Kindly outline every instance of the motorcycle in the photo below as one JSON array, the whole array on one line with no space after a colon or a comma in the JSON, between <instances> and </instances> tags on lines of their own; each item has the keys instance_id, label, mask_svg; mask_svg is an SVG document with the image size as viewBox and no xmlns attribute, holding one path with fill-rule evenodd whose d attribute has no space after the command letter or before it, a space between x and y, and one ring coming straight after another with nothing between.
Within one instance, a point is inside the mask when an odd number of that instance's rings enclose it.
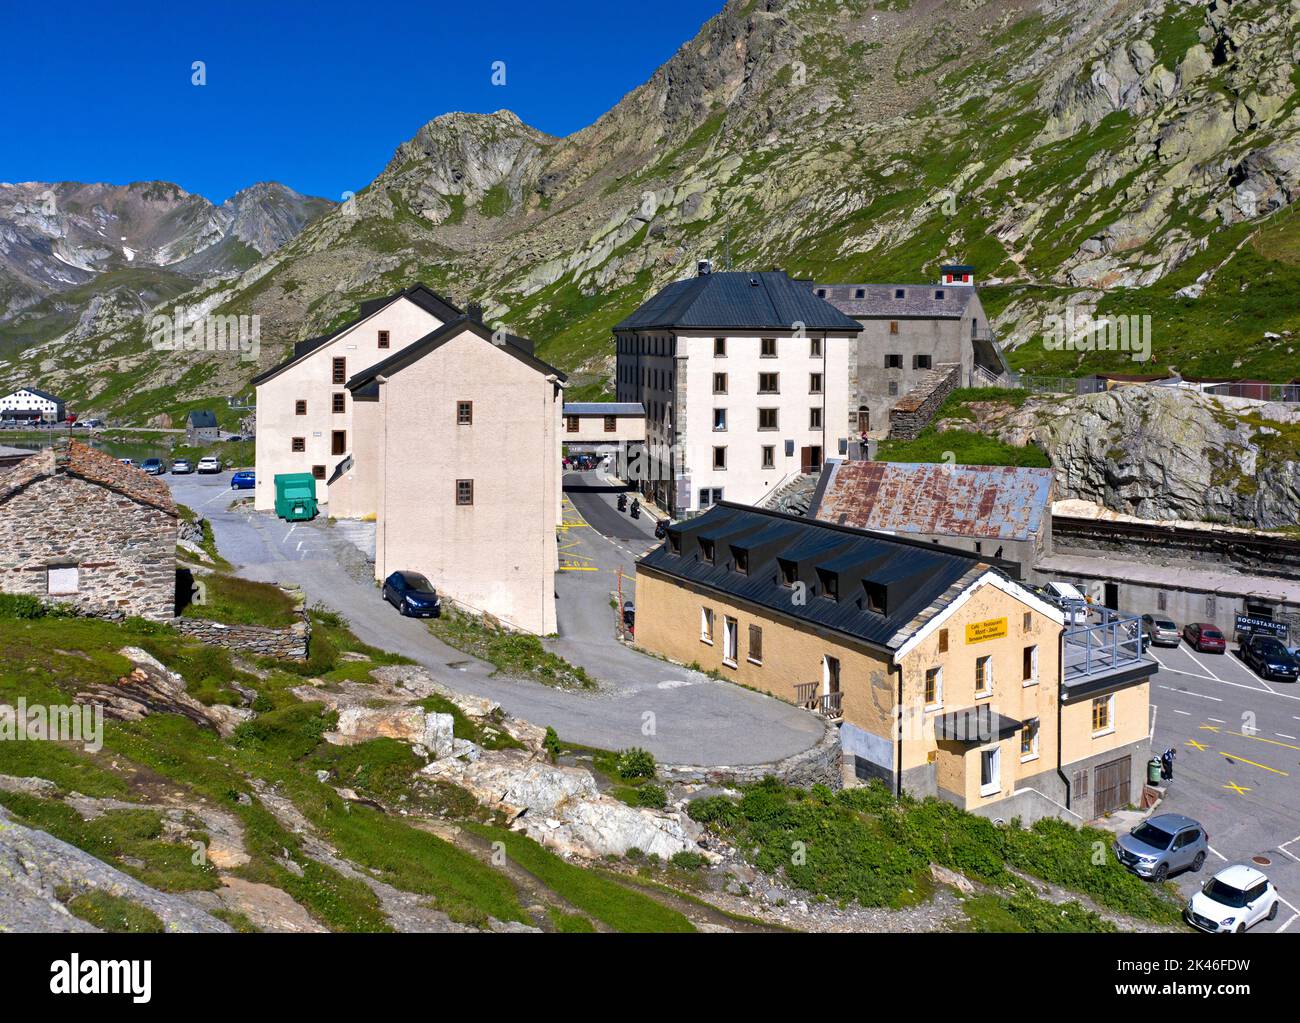
<instances>
[{"instance_id":1,"label":"motorcycle","mask_svg":"<svg viewBox=\"0 0 1300 1023\"><path fill-rule=\"evenodd\" d=\"M627 499L626 494L620 493L617 500L617 508L619 512L625 511L627 507Z\"/></svg>"},{"instance_id":2,"label":"motorcycle","mask_svg":"<svg viewBox=\"0 0 1300 1023\"><path fill-rule=\"evenodd\" d=\"M667 529L667 520L659 520L656 524L654 532L655 538L659 539L663 539L666 537Z\"/></svg>"},{"instance_id":3,"label":"motorcycle","mask_svg":"<svg viewBox=\"0 0 1300 1023\"><path fill-rule=\"evenodd\" d=\"M640 516L640 505L638 500L634 500L630 510L630 514L633 519L638 519Z\"/></svg>"}]
</instances>

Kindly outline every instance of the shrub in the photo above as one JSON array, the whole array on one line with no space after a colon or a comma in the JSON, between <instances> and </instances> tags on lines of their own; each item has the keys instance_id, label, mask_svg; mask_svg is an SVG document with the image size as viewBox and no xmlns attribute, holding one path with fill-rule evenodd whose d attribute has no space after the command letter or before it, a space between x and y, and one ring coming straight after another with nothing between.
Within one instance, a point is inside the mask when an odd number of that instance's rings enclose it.
<instances>
[{"instance_id":1,"label":"shrub","mask_svg":"<svg viewBox=\"0 0 1300 1023\"><path fill-rule=\"evenodd\" d=\"M0 617L29 620L50 617L69 617L72 613L67 607L46 604L39 597L27 594L18 594L0 593Z\"/></svg>"},{"instance_id":2,"label":"shrub","mask_svg":"<svg viewBox=\"0 0 1300 1023\"><path fill-rule=\"evenodd\" d=\"M547 726L546 732L543 744L550 761L553 765L557 762L561 749L561 744L558 735L552 726Z\"/></svg>"},{"instance_id":3,"label":"shrub","mask_svg":"<svg viewBox=\"0 0 1300 1023\"><path fill-rule=\"evenodd\" d=\"M673 855L670 862L676 867L692 871L701 869L707 861L703 855L692 851L682 850Z\"/></svg>"},{"instance_id":4,"label":"shrub","mask_svg":"<svg viewBox=\"0 0 1300 1023\"><path fill-rule=\"evenodd\" d=\"M654 757L646 750L638 747L634 747L620 752L617 759L617 771L622 779L653 778L657 772Z\"/></svg>"},{"instance_id":5,"label":"shrub","mask_svg":"<svg viewBox=\"0 0 1300 1023\"><path fill-rule=\"evenodd\" d=\"M739 808L734 801L723 796L708 796L691 801L686 808L689 817L700 824L716 825L723 829L737 824L741 816Z\"/></svg>"},{"instance_id":6,"label":"shrub","mask_svg":"<svg viewBox=\"0 0 1300 1023\"><path fill-rule=\"evenodd\" d=\"M664 789L657 785L648 784L640 787L636 790L636 801L638 806L650 808L661 809L667 805L667 795Z\"/></svg>"}]
</instances>

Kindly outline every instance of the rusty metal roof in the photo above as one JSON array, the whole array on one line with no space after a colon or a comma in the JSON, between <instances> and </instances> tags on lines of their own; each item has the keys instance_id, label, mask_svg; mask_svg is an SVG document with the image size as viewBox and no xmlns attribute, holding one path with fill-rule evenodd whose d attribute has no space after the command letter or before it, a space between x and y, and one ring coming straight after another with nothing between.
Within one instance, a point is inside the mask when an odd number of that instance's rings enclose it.
<instances>
[{"instance_id":1,"label":"rusty metal roof","mask_svg":"<svg viewBox=\"0 0 1300 1023\"><path fill-rule=\"evenodd\" d=\"M998 466L949 466L938 464L867 462L843 462L832 466L832 476L816 513L818 520L865 529L976 538L1023 540L1032 538L1042 526L1049 504L1054 473L1051 469Z\"/></svg>"}]
</instances>

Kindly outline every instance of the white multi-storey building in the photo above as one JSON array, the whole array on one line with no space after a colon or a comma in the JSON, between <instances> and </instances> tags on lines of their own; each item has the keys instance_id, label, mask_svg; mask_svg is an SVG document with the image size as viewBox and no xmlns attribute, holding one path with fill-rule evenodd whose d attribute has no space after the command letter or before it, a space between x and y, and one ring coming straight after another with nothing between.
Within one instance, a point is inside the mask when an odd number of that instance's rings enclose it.
<instances>
[{"instance_id":1,"label":"white multi-storey building","mask_svg":"<svg viewBox=\"0 0 1300 1023\"><path fill-rule=\"evenodd\" d=\"M800 474L819 470L826 458L845 453L849 439L850 355L861 325L815 294L811 282L791 279L785 272L713 272L703 263L698 276L669 285L614 327L617 353L616 385L618 402L640 402L646 410L647 459L631 472L643 492L676 518L703 510L721 500L755 505Z\"/></svg>"},{"instance_id":2,"label":"white multi-storey building","mask_svg":"<svg viewBox=\"0 0 1300 1023\"><path fill-rule=\"evenodd\" d=\"M0 419L9 418L50 422L58 422L63 420L65 415L65 404L61 399L32 387L24 387L0 398Z\"/></svg>"}]
</instances>

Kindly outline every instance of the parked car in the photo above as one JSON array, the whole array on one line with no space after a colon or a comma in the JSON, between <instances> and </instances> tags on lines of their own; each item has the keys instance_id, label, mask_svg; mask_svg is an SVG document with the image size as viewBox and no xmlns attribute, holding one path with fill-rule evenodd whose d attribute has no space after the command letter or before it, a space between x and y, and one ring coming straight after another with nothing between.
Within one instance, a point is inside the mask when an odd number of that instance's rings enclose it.
<instances>
[{"instance_id":1,"label":"parked car","mask_svg":"<svg viewBox=\"0 0 1300 1023\"><path fill-rule=\"evenodd\" d=\"M1216 626L1205 623L1190 623L1184 627L1183 636L1190 646L1197 651L1222 654L1226 652L1227 642L1223 633Z\"/></svg>"},{"instance_id":2,"label":"parked car","mask_svg":"<svg viewBox=\"0 0 1300 1023\"><path fill-rule=\"evenodd\" d=\"M119 460L121 464L129 466L136 466L134 460L130 458L120 458Z\"/></svg>"},{"instance_id":3,"label":"parked car","mask_svg":"<svg viewBox=\"0 0 1300 1023\"><path fill-rule=\"evenodd\" d=\"M1088 605L1086 597L1073 585L1067 582L1049 581L1045 587L1050 600L1065 612L1067 624L1086 624L1088 616Z\"/></svg>"},{"instance_id":4,"label":"parked car","mask_svg":"<svg viewBox=\"0 0 1300 1023\"><path fill-rule=\"evenodd\" d=\"M207 474L218 473L222 471L220 460L214 456L208 455L200 458L197 464L197 472L200 474Z\"/></svg>"},{"instance_id":5,"label":"parked car","mask_svg":"<svg viewBox=\"0 0 1300 1023\"><path fill-rule=\"evenodd\" d=\"M1181 634L1176 624L1171 620L1145 613L1141 618L1143 634L1151 645L1178 647L1180 643Z\"/></svg>"},{"instance_id":6,"label":"parked car","mask_svg":"<svg viewBox=\"0 0 1300 1023\"><path fill-rule=\"evenodd\" d=\"M234 473L231 478L231 487L234 489L251 489L255 488L255 471L251 470L243 470Z\"/></svg>"},{"instance_id":7,"label":"parked car","mask_svg":"<svg viewBox=\"0 0 1300 1023\"><path fill-rule=\"evenodd\" d=\"M1273 636L1256 634L1248 637L1243 641L1240 650L1242 660L1263 679L1281 682L1296 682L1300 674L1300 663L1291 653L1280 640Z\"/></svg>"},{"instance_id":8,"label":"parked car","mask_svg":"<svg viewBox=\"0 0 1300 1023\"><path fill-rule=\"evenodd\" d=\"M163 460L155 457L151 457L144 460L141 467L148 475L158 476L166 473L167 467Z\"/></svg>"},{"instance_id":9,"label":"parked car","mask_svg":"<svg viewBox=\"0 0 1300 1023\"><path fill-rule=\"evenodd\" d=\"M1213 933L1241 933L1262 920L1272 920L1276 918L1280 901L1276 888L1261 871L1243 864L1234 864L1220 870L1188 901L1184 914L1185 919L1198 929Z\"/></svg>"},{"instance_id":10,"label":"parked car","mask_svg":"<svg viewBox=\"0 0 1300 1023\"><path fill-rule=\"evenodd\" d=\"M1196 821L1186 816L1171 813L1154 816L1116 839L1114 849L1117 858L1121 864L1141 877L1161 882L1172 872L1188 869L1200 871L1208 853L1208 837L1203 827Z\"/></svg>"},{"instance_id":11,"label":"parked car","mask_svg":"<svg viewBox=\"0 0 1300 1023\"><path fill-rule=\"evenodd\" d=\"M172 474L188 474L194 471L192 463L187 459L181 458L173 461L171 468Z\"/></svg>"},{"instance_id":12,"label":"parked car","mask_svg":"<svg viewBox=\"0 0 1300 1023\"><path fill-rule=\"evenodd\" d=\"M436 591L426 578L416 572L398 571L389 575L382 586L382 597L395 607L403 616L424 617L438 617L440 613L440 599Z\"/></svg>"}]
</instances>

